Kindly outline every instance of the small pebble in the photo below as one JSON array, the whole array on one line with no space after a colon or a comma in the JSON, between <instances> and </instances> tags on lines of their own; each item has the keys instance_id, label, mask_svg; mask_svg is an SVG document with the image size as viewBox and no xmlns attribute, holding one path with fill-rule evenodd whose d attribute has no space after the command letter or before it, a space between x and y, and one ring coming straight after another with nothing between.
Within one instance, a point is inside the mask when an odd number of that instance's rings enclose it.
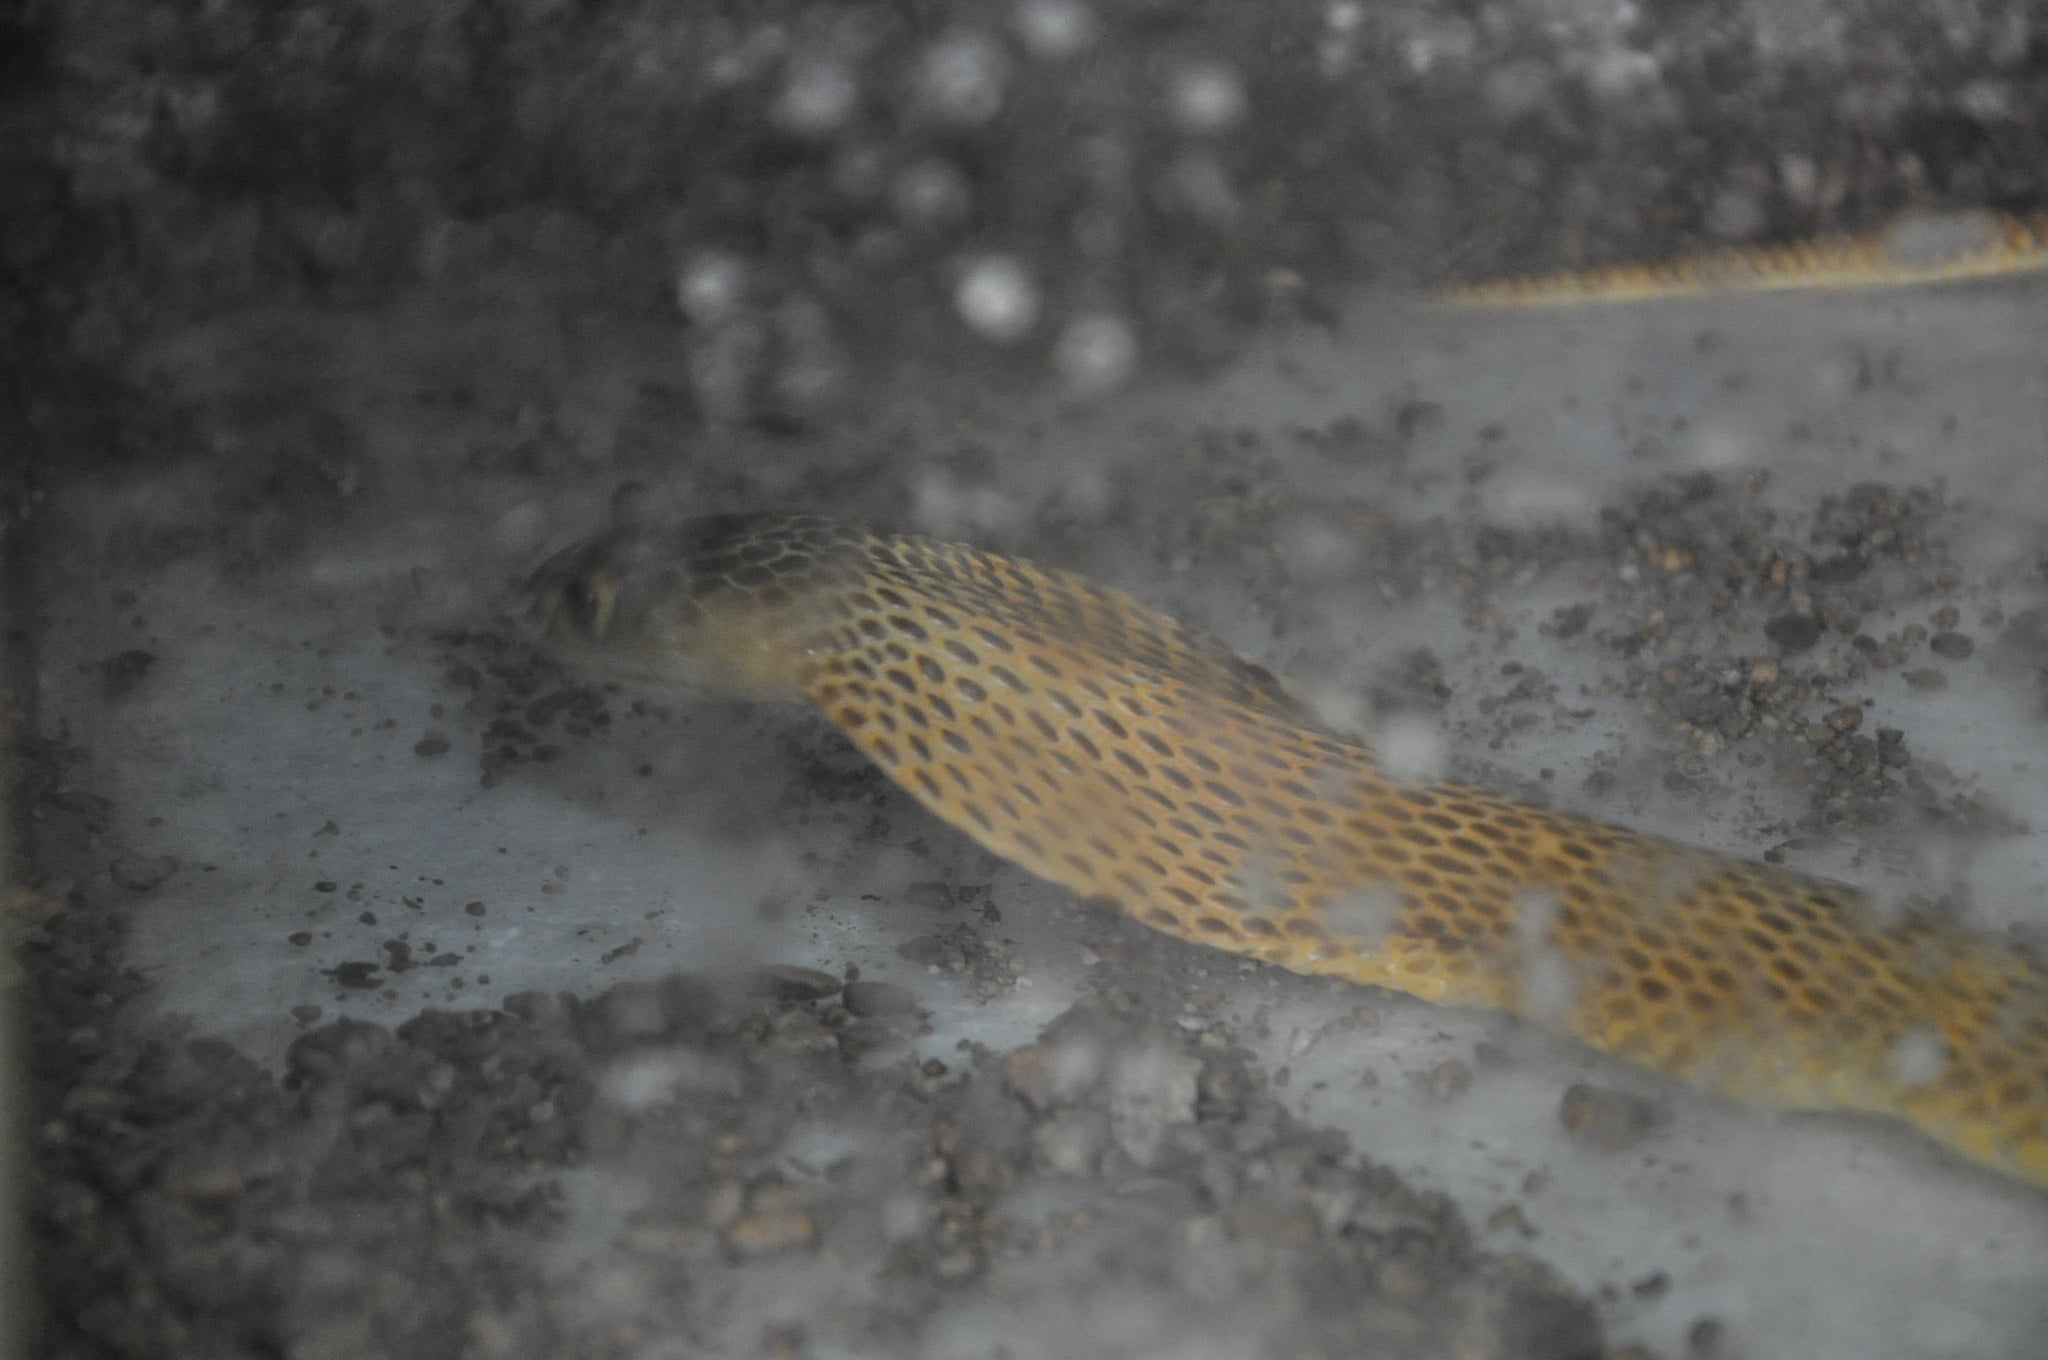
<instances>
[{"instance_id":1,"label":"small pebble","mask_svg":"<svg viewBox=\"0 0 2048 1360\"><path fill-rule=\"evenodd\" d=\"M932 1265L933 1274L940 1279L955 1280L964 1278L974 1273L978 1268L979 1262L972 1251L965 1247L957 1247L936 1259Z\"/></svg>"},{"instance_id":2,"label":"small pebble","mask_svg":"<svg viewBox=\"0 0 2048 1360\"><path fill-rule=\"evenodd\" d=\"M1537 1237L1537 1230L1529 1222L1519 1206L1510 1204L1495 1210L1487 1217L1486 1226L1490 1231L1512 1231L1525 1238Z\"/></svg>"},{"instance_id":3,"label":"small pebble","mask_svg":"<svg viewBox=\"0 0 2048 1360\"><path fill-rule=\"evenodd\" d=\"M1036 1045L1018 1048L1005 1055L1001 1064L1002 1079L1005 1085L1041 1111L1053 1104L1055 1097L1053 1074L1044 1049Z\"/></svg>"},{"instance_id":4,"label":"small pebble","mask_svg":"<svg viewBox=\"0 0 2048 1360\"><path fill-rule=\"evenodd\" d=\"M1194 1122L1201 1062L1182 1052L1158 1048L1141 1048L1119 1055L1110 1072L1109 1111L1112 1135L1120 1148L1140 1166L1150 1166L1169 1127Z\"/></svg>"},{"instance_id":5,"label":"small pebble","mask_svg":"<svg viewBox=\"0 0 2048 1360\"><path fill-rule=\"evenodd\" d=\"M857 981L844 984L843 1001L848 1011L856 1016L866 1018L902 1015L913 1011L917 1004L915 995L907 989L892 983L875 981Z\"/></svg>"},{"instance_id":6,"label":"small pebble","mask_svg":"<svg viewBox=\"0 0 2048 1360\"><path fill-rule=\"evenodd\" d=\"M1723 1344L1726 1337L1726 1326L1717 1319L1712 1317L1704 1317L1695 1322L1687 1336L1687 1355L1706 1360L1726 1354Z\"/></svg>"},{"instance_id":7,"label":"small pebble","mask_svg":"<svg viewBox=\"0 0 2048 1360\"><path fill-rule=\"evenodd\" d=\"M912 905L929 910L950 910L955 904L954 893L950 886L941 881L925 881L910 885L906 892L906 899Z\"/></svg>"},{"instance_id":8,"label":"small pebble","mask_svg":"<svg viewBox=\"0 0 2048 1360\"><path fill-rule=\"evenodd\" d=\"M1627 1092L1576 1082L1565 1091L1559 1106L1560 1124L1576 1139L1604 1152L1617 1152L1634 1145L1661 1122L1660 1112L1653 1102Z\"/></svg>"},{"instance_id":9,"label":"small pebble","mask_svg":"<svg viewBox=\"0 0 2048 1360\"><path fill-rule=\"evenodd\" d=\"M1430 1094L1440 1100L1446 1100L1462 1094L1470 1088L1473 1073L1470 1065L1461 1060L1452 1059L1437 1063L1423 1076L1423 1084Z\"/></svg>"},{"instance_id":10,"label":"small pebble","mask_svg":"<svg viewBox=\"0 0 2048 1360\"><path fill-rule=\"evenodd\" d=\"M1429 1277L1421 1267L1404 1259L1397 1257L1386 1261L1379 1267L1377 1282L1382 1293L1391 1300L1399 1301L1417 1298L1429 1289Z\"/></svg>"},{"instance_id":11,"label":"small pebble","mask_svg":"<svg viewBox=\"0 0 2048 1360\"><path fill-rule=\"evenodd\" d=\"M154 856L123 855L114 859L109 867L110 876L117 885L133 891L144 892L155 889L179 869L181 863L176 857L167 854Z\"/></svg>"},{"instance_id":12,"label":"small pebble","mask_svg":"<svg viewBox=\"0 0 2048 1360\"><path fill-rule=\"evenodd\" d=\"M670 1259L691 1265L702 1265L710 1260L716 1248L717 1237L704 1229L687 1225L641 1224L628 1230L626 1241L636 1251L646 1255Z\"/></svg>"},{"instance_id":13,"label":"small pebble","mask_svg":"<svg viewBox=\"0 0 2048 1360\"><path fill-rule=\"evenodd\" d=\"M744 1213L724 1230L726 1241L736 1251L749 1255L757 1255L809 1246L816 1238L816 1225L808 1214L790 1211Z\"/></svg>"},{"instance_id":14,"label":"small pebble","mask_svg":"<svg viewBox=\"0 0 2048 1360\"><path fill-rule=\"evenodd\" d=\"M1789 653L1802 652L1812 647L1821 636L1822 628L1820 621L1811 614L1784 614L1772 618L1764 625L1765 636L1783 651Z\"/></svg>"},{"instance_id":15,"label":"small pebble","mask_svg":"<svg viewBox=\"0 0 2048 1360\"><path fill-rule=\"evenodd\" d=\"M1960 660L1968 658L1974 651L1974 641L1966 635L1951 630L1934 633L1929 642L1929 649L1945 659Z\"/></svg>"},{"instance_id":16,"label":"small pebble","mask_svg":"<svg viewBox=\"0 0 2048 1360\"><path fill-rule=\"evenodd\" d=\"M1079 1115L1068 1115L1047 1120L1033 1131L1032 1140L1035 1149L1048 1168L1056 1174L1079 1177L1092 1174L1104 1145L1106 1129L1101 1123Z\"/></svg>"},{"instance_id":17,"label":"small pebble","mask_svg":"<svg viewBox=\"0 0 2048 1360\"><path fill-rule=\"evenodd\" d=\"M119 699L131 693L148 673L157 659L155 654L143 649L131 648L116 654L99 663L106 696L111 699Z\"/></svg>"},{"instance_id":18,"label":"small pebble","mask_svg":"<svg viewBox=\"0 0 2048 1360\"><path fill-rule=\"evenodd\" d=\"M748 989L750 993L790 1002L819 1000L839 992L844 985L838 977L820 970L793 965L775 964L754 969L748 976Z\"/></svg>"}]
</instances>

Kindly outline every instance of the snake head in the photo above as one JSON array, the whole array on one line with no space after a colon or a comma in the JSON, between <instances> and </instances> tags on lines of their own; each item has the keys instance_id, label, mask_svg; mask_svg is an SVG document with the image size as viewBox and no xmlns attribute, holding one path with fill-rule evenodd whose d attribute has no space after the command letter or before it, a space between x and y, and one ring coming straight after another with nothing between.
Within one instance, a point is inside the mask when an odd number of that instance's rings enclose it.
<instances>
[{"instance_id":1,"label":"snake head","mask_svg":"<svg viewBox=\"0 0 2048 1360\"><path fill-rule=\"evenodd\" d=\"M562 549L533 572L524 586L527 632L535 645L591 680L700 696L764 699L801 697L796 677L809 633L819 625L823 571L839 527L805 517L724 515L689 519L678 525L618 527Z\"/></svg>"}]
</instances>

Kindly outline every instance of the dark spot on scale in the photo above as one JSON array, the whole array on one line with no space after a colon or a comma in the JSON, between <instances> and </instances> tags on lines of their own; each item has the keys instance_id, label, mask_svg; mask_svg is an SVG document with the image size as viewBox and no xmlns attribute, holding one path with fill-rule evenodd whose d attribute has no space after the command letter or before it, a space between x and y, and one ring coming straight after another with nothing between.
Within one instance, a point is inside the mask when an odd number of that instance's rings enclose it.
<instances>
[{"instance_id":1,"label":"dark spot on scale","mask_svg":"<svg viewBox=\"0 0 2048 1360\"><path fill-rule=\"evenodd\" d=\"M1245 799L1230 785L1219 781L1211 780L1204 783L1204 787L1224 805L1233 808L1242 808L1245 804Z\"/></svg>"}]
</instances>

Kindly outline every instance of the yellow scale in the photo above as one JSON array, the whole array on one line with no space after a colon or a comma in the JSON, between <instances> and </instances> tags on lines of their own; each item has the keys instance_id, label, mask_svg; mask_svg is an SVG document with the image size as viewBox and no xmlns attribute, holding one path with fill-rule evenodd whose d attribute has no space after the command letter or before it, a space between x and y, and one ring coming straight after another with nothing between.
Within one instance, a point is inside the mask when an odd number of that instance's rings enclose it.
<instances>
[{"instance_id":1,"label":"yellow scale","mask_svg":"<svg viewBox=\"0 0 2048 1360\"><path fill-rule=\"evenodd\" d=\"M1538 307L1741 293L1924 285L2031 273L2048 268L2048 212L1913 212L1878 230L1856 234L1832 234L1786 243L1742 246L1645 263L1622 264L1449 285L1428 295L1435 304L1463 307Z\"/></svg>"},{"instance_id":2,"label":"yellow scale","mask_svg":"<svg viewBox=\"0 0 2048 1360\"><path fill-rule=\"evenodd\" d=\"M751 515L624 529L569 549L541 569L531 585L541 642L588 673L629 683L809 703L922 805L988 849L1169 934L1306 973L1333 975L1441 1002L1501 1009L1643 1065L1743 1100L1786 1108L1863 1110L1904 1120L1945 1145L2005 1173L2048 1186L2048 971L2034 954L1921 911L1886 912L1854 889L1448 782L1408 782L1381 769L1368 746L1325 727L1267 669L1123 594L1018 559L804 515Z\"/></svg>"}]
</instances>

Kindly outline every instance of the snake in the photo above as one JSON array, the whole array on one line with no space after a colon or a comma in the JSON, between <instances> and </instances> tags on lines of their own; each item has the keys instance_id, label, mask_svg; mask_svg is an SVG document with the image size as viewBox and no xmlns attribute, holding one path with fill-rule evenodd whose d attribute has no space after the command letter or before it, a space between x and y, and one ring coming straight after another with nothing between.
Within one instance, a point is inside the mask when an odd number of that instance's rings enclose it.
<instances>
[{"instance_id":1,"label":"snake","mask_svg":"<svg viewBox=\"0 0 2048 1360\"><path fill-rule=\"evenodd\" d=\"M2038 272L2048 268L2048 211L2004 212L1964 210L1951 212L1909 212L1876 229L1857 233L1835 233L1775 243L1748 244L1656 261L1627 263L1452 284L1429 293L1429 301L1451 307L1530 308L1741 293L1852 289L1937 284Z\"/></svg>"},{"instance_id":2,"label":"snake","mask_svg":"<svg viewBox=\"0 0 2048 1360\"><path fill-rule=\"evenodd\" d=\"M1741 1102L1775 1109L1852 1111L1900 1120L1969 1160L2048 1188L2048 968L2020 941L1976 933L1928 906L1881 904L1856 888L1453 782L1416 778L1376 757L1369 742L1324 719L1274 671L1116 589L971 546L881 531L808 513L751 513L619 526L554 554L527 582L530 637L571 671L596 681L676 693L809 704L923 807L994 854L1169 935L1306 974L1333 976L1445 1004L1504 1012L1640 1066Z\"/></svg>"}]
</instances>

